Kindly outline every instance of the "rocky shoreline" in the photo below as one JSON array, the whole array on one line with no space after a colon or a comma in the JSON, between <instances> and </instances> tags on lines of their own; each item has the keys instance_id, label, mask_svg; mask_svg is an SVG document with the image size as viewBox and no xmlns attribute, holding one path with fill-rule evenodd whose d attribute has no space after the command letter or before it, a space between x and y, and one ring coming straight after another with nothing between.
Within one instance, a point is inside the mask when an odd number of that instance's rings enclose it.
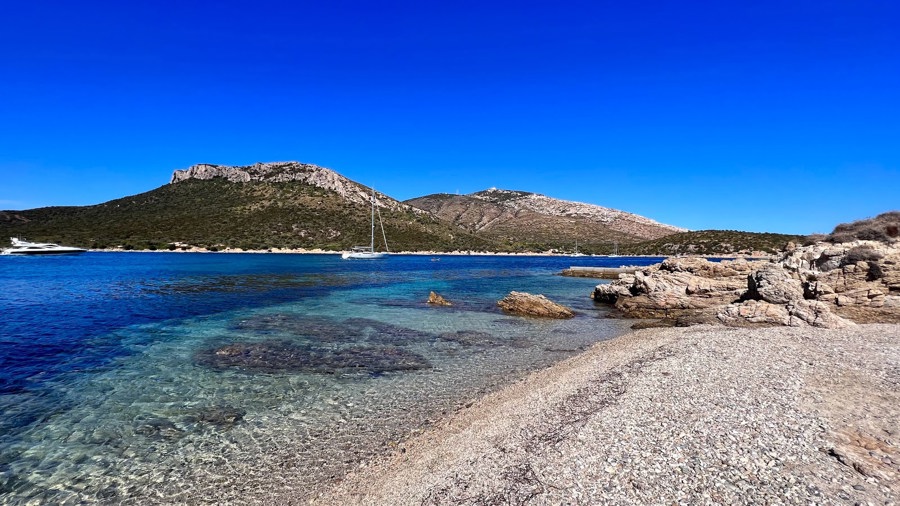
<instances>
[{"instance_id":1,"label":"rocky shoreline","mask_svg":"<svg viewBox=\"0 0 900 506\"><path fill-rule=\"evenodd\" d=\"M842 328L856 323L877 322L900 323L900 242L854 241L840 244L820 243L804 247L790 246L783 256L773 261L748 261L741 259L716 263L700 258L670 258L659 264L621 275L613 283L597 285L592 297L598 302L612 304L627 317L661 319L660 325L687 325L699 323L718 323L730 326L764 325L809 326L828 328Z\"/></svg>"},{"instance_id":2,"label":"rocky shoreline","mask_svg":"<svg viewBox=\"0 0 900 506\"><path fill-rule=\"evenodd\" d=\"M872 324L836 329L809 327L742 328L702 325L686 328L646 329L595 346L590 350L489 396L452 415L377 462L368 463L338 483L319 491L313 504L656 504L669 503L772 504L896 504L900 493L900 325Z\"/></svg>"}]
</instances>

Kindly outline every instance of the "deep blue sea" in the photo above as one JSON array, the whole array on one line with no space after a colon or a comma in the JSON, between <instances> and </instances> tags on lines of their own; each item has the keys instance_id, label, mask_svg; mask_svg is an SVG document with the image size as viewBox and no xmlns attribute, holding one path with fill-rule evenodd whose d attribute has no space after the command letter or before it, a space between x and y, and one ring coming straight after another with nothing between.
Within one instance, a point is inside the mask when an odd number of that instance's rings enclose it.
<instances>
[{"instance_id":1,"label":"deep blue sea","mask_svg":"<svg viewBox=\"0 0 900 506\"><path fill-rule=\"evenodd\" d=\"M472 399L620 333L623 323L610 318L588 298L597 280L557 276L562 269L574 265L612 266L653 264L661 259L639 258L500 256L394 256L381 260L343 260L335 255L147 253L86 253L82 255L38 258L0 257L0 504L165 503L210 503L279 497L302 498L376 454L394 450L407 437ZM574 320L554 321L507 316L495 304L511 290L542 294L579 312ZM431 307L424 303L432 289L454 303L453 307Z\"/></svg>"}]
</instances>

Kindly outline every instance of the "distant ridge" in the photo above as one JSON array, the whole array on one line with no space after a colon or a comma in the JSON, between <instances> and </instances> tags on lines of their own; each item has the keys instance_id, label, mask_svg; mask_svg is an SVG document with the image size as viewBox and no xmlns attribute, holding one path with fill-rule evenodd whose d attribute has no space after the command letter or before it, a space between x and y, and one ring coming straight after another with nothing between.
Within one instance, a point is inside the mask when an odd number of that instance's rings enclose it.
<instances>
[{"instance_id":1,"label":"distant ridge","mask_svg":"<svg viewBox=\"0 0 900 506\"><path fill-rule=\"evenodd\" d=\"M173 171L169 184L147 192L91 206L73 207L51 207L29 210L0 212L0 237L16 236L93 248L156 249L319 249L330 251L345 249L368 240L371 189L330 169L313 164L289 161L236 166L202 163ZM411 251L551 252L596 254L629 253L645 242L675 235L683 229L631 213L601 206L552 198L537 193L493 188L468 195L435 194L402 202L376 191L376 204L380 209L392 249ZM667 241L657 247L671 250Z\"/></svg>"},{"instance_id":2,"label":"distant ridge","mask_svg":"<svg viewBox=\"0 0 900 506\"><path fill-rule=\"evenodd\" d=\"M543 214L564 217L574 217L585 218L607 224L614 230L646 239L652 239L679 232L687 232L685 228L664 224L643 216L597 205L558 199L535 193L497 189L493 188L472 194L473 197L510 206L519 209L528 209Z\"/></svg>"},{"instance_id":3,"label":"distant ridge","mask_svg":"<svg viewBox=\"0 0 900 506\"><path fill-rule=\"evenodd\" d=\"M452 223L464 230L497 242L511 248L522 247L535 250L558 248L573 252L576 240L584 253L613 253L616 243L631 243L660 238L686 230L682 228L663 224L642 216L600 206L551 198L537 193L492 188L467 195L435 194L409 200L405 203L432 213L440 219Z\"/></svg>"}]
</instances>

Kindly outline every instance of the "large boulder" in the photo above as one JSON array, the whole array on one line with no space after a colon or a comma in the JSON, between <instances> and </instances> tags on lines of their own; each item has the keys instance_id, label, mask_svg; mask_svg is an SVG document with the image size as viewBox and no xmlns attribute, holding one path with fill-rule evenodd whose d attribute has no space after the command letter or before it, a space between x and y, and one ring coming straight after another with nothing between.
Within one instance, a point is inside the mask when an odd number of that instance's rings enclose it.
<instances>
[{"instance_id":1,"label":"large boulder","mask_svg":"<svg viewBox=\"0 0 900 506\"><path fill-rule=\"evenodd\" d=\"M747 292L744 297L745 299L760 300L774 304L785 304L794 300L803 300L804 296L803 286L799 280L793 278L783 267L773 264L769 264L750 274L747 279Z\"/></svg>"},{"instance_id":2,"label":"large boulder","mask_svg":"<svg viewBox=\"0 0 900 506\"><path fill-rule=\"evenodd\" d=\"M562 319L574 317L574 313L571 309L551 301L542 295L534 295L522 292L512 291L508 295L498 302L498 306L505 311L509 313L518 315Z\"/></svg>"},{"instance_id":3,"label":"large boulder","mask_svg":"<svg viewBox=\"0 0 900 506\"><path fill-rule=\"evenodd\" d=\"M592 294L592 298L597 302L605 303L615 305L620 297L630 297L634 294L631 293L627 282L623 282L621 283L604 283L596 286ZM630 276L633 283L634 275Z\"/></svg>"}]
</instances>

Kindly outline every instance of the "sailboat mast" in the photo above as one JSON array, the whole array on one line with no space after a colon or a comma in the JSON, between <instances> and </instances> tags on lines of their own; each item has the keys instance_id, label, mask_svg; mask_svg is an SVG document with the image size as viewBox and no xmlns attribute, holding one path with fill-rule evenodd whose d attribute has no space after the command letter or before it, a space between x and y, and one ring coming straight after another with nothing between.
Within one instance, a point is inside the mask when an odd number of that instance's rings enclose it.
<instances>
[{"instance_id":1,"label":"sailboat mast","mask_svg":"<svg viewBox=\"0 0 900 506\"><path fill-rule=\"evenodd\" d=\"M375 192L373 187L372 192L372 199L371 204L372 202L371 215L371 229L370 250L374 252L374 238L375 226L374 222L375 212Z\"/></svg>"}]
</instances>

